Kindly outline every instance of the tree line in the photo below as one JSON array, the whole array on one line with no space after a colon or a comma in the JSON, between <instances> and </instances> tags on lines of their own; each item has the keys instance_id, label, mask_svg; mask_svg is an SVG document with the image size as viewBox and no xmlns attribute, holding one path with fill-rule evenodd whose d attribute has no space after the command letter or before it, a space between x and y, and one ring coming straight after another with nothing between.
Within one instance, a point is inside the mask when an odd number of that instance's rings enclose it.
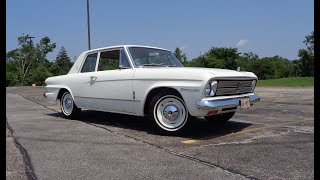
<instances>
[{"instance_id":1,"label":"tree line","mask_svg":"<svg viewBox=\"0 0 320 180\"><path fill-rule=\"evenodd\" d=\"M279 56L267 57L259 58L258 55L251 52L245 53L240 53L237 48L213 47L208 51L196 58L189 60L186 58L186 54L181 51L179 47L175 49L174 54L181 62L184 66L189 67L223 68L235 70L240 67L240 71L250 71L256 74L259 79L270 79L288 77L307 77L314 76L314 32L312 31L309 35L305 36L304 42L306 46L306 49L301 49L297 52L299 59L291 61ZM45 85L44 81L48 77L67 74L73 64L65 48L62 46L54 61L49 61L46 57L47 54L53 51L56 47L56 43L52 43L49 37L44 37L36 44L30 39L28 35L23 35L18 38L18 46L17 48L6 53L6 86L29 86L34 83L38 85Z\"/></svg>"},{"instance_id":2,"label":"tree line","mask_svg":"<svg viewBox=\"0 0 320 180\"><path fill-rule=\"evenodd\" d=\"M70 58L67 53L66 49L62 46L56 57L55 61L49 61L46 57L47 54L53 51L56 47L56 43L52 43L49 37L43 37L38 43L34 44L34 42L28 39L29 35L23 35L18 38L18 48L17 48L6 53L6 86L28 86L34 83L37 85L45 85L44 81L48 77L62 75L67 74L73 64Z\"/></svg>"},{"instance_id":3,"label":"tree line","mask_svg":"<svg viewBox=\"0 0 320 180\"><path fill-rule=\"evenodd\" d=\"M184 66L191 67L221 68L236 70L240 68L241 71L249 71L255 73L259 79L272 79L288 77L314 77L314 32L312 31L309 35L305 36L305 40L302 42L306 44L306 49L300 49L297 53L299 59L295 60L289 60L285 58L278 56L258 58L260 57L258 55L251 52L245 53L240 53L237 48L213 47L203 54L195 58L190 61L187 60L186 55L177 47L174 52L174 55L181 61Z\"/></svg>"}]
</instances>

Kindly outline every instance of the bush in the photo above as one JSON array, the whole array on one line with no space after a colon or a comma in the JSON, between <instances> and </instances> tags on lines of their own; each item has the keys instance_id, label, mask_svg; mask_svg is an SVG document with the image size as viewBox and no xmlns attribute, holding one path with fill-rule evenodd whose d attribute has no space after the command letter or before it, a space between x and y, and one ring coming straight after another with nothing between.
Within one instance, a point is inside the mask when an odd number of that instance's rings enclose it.
<instances>
[{"instance_id":1,"label":"bush","mask_svg":"<svg viewBox=\"0 0 320 180\"><path fill-rule=\"evenodd\" d=\"M6 87L10 86L14 86L18 84L19 83L17 74L16 73L11 71L10 73L10 71L8 72L7 70L6 75Z\"/></svg>"}]
</instances>

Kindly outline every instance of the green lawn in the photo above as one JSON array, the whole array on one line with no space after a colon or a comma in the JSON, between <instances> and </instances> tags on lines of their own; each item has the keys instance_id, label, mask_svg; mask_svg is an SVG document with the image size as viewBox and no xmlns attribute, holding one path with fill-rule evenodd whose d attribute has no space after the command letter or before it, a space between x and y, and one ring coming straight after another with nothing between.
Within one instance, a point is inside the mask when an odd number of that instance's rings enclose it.
<instances>
[{"instance_id":1,"label":"green lawn","mask_svg":"<svg viewBox=\"0 0 320 180\"><path fill-rule=\"evenodd\" d=\"M258 80L257 86L314 86L314 78L312 77L293 77L291 78L286 78L274 79L262 80Z\"/></svg>"}]
</instances>

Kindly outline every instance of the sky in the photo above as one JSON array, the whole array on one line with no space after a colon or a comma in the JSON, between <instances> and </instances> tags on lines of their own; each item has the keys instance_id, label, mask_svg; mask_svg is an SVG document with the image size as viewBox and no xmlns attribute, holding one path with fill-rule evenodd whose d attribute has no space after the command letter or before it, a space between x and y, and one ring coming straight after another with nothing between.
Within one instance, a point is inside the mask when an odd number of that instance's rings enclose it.
<instances>
[{"instance_id":1,"label":"sky","mask_svg":"<svg viewBox=\"0 0 320 180\"><path fill-rule=\"evenodd\" d=\"M314 0L269 0L265 1L249 0L141 0L134 1L130 0L113 1L107 0L90 0L91 49L114 45L127 44L149 45L168 49L173 51L177 46L184 52L189 60L196 57L214 47L228 47L237 48L240 53L252 52L262 57L268 57L278 55L291 60L297 59L298 50L306 47L302 40L314 30ZM33 41L38 42L43 36L48 36L57 46L53 52L47 55L48 60L54 60L61 46L65 47L72 60L82 52L88 49L87 22L86 0L55 0L51 1L37 0L6 0L6 52L18 47L17 37L26 34L36 37Z\"/></svg>"}]
</instances>

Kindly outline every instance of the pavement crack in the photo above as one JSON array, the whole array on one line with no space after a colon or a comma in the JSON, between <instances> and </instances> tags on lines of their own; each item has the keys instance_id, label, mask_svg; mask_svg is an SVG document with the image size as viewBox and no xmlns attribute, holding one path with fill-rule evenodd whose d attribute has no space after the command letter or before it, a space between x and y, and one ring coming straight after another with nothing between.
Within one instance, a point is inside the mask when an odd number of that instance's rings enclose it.
<instances>
[{"instance_id":1,"label":"pavement crack","mask_svg":"<svg viewBox=\"0 0 320 180\"><path fill-rule=\"evenodd\" d=\"M290 132L288 129L287 131L281 132L278 134L265 134L252 137L251 138L240 141L226 142L217 143L201 145L193 148L190 150L192 150L205 147L214 146L219 146L236 145L247 144L252 143L257 140L263 138L276 137L288 134ZM189 149L188 151L190 151Z\"/></svg>"},{"instance_id":2,"label":"pavement crack","mask_svg":"<svg viewBox=\"0 0 320 180\"><path fill-rule=\"evenodd\" d=\"M29 180L37 180L37 178L32 165L29 154L28 153L24 147L19 143L13 134L14 132L12 128L10 126L6 117L6 125L10 133L10 135L13 139L15 145L19 150L22 155L24 164L25 166L25 172L28 179Z\"/></svg>"}]
</instances>

